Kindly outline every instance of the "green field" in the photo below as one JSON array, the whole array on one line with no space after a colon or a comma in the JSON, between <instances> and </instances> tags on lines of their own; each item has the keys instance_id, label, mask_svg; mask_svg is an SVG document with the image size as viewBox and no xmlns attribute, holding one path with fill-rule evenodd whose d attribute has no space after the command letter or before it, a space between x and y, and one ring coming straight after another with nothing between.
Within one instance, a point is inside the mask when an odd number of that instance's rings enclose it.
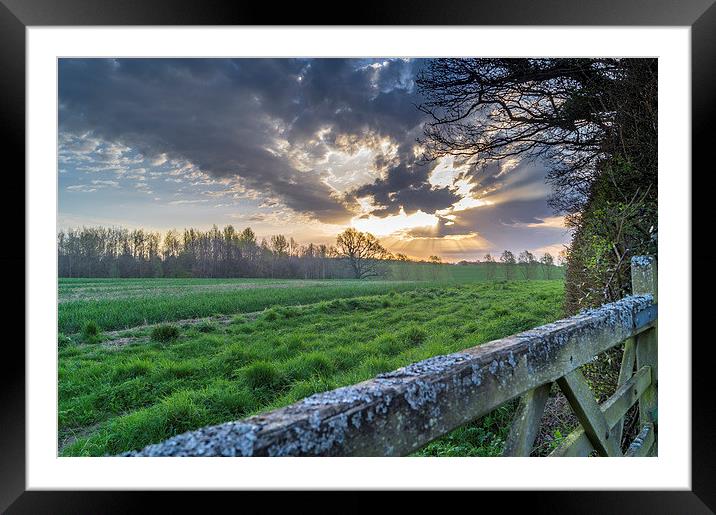
<instances>
[{"instance_id":1,"label":"green field","mask_svg":"<svg viewBox=\"0 0 716 515\"><path fill-rule=\"evenodd\" d=\"M207 280L60 280L60 330L59 355L59 443L61 456L100 456L143 447L189 429L240 418L291 403L311 394L364 380L375 375L435 355L449 353L556 320L562 316L563 281L482 281L473 276L435 282L397 281L296 281L237 279ZM429 445L418 454L472 456L500 454L510 411L508 406ZM177 334L164 327L140 327L109 334L109 330L140 325L145 321L184 320L171 324ZM221 313L228 316L196 322L187 319ZM95 322L101 333L91 334Z\"/></svg>"},{"instance_id":2,"label":"green field","mask_svg":"<svg viewBox=\"0 0 716 515\"><path fill-rule=\"evenodd\" d=\"M435 265L409 263L404 265L394 264L389 271L389 279L376 280L218 279L86 279L60 278L58 292L59 311L58 329L62 334L78 333L86 322L94 321L104 332L133 327L140 325L210 316L255 312L276 305L282 306L308 304L330 299L408 291L427 284L439 286L456 285L504 278L504 268L499 265L495 266L492 278L484 265ZM551 276L556 279L563 279L562 267L552 267ZM533 271L536 279L544 279L544 271L537 266ZM516 269L514 276L519 278L520 272Z\"/></svg>"},{"instance_id":3,"label":"green field","mask_svg":"<svg viewBox=\"0 0 716 515\"><path fill-rule=\"evenodd\" d=\"M462 265L451 265L445 264L437 265L425 263L408 262L404 263L392 262L388 265L388 273L387 278L402 280L435 281L445 283L460 283L482 281L504 280L508 279L523 280L564 279L564 267L552 266L548 269L538 264L527 267L520 265L513 265L510 276L506 266L501 263L490 264L486 263L474 263Z\"/></svg>"},{"instance_id":4,"label":"green field","mask_svg":"<svg viewBox=\"0 0 716 515\"><path fill-rule=\"evenodd\" d=\"M63 278L60 282L59 307L59 330L66 334L78 332L87 321L95 321L102 330L116 330L145 324L203 317L253 312L275 305L295 305L313 303L326 299L345 298L381 293L405 291L415 288L415 282L403 281L349 281L339 280L321 281L246 279L157 279L129 280L132 284L120 284L128 280L101 279L83 280Z\"/></svg>"}]
</instances>

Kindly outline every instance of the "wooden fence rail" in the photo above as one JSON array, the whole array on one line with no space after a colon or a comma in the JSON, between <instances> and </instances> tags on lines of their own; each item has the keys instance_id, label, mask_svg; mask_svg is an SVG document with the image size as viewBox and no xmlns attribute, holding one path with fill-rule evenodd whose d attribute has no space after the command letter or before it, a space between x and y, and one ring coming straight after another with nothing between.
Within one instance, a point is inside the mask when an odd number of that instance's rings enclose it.
<instances>
[{"instance_id":1,"label":"wooden fence rail","mask_svg":"<svg viewBox=\"0 0 716 515\"><path fill-rule=\"evenodd\" d=\"M530 454L551 385L555 382L566 396L580 423L580 427L568 436L551 455L556 456L586 456L595 451L602 456L623 456L620 447L624 414L638 401L640 432L625 456L656 455L657 439L657 279L656 260L652 257L635 257L632 261L633 295L562 320L449 355L437 356L399 369L358 384L310 396L292 405L243 420L203 428L185 433L123 456L390 456L407 455L457 427L484 415L511 399L522 397L505 448L505 455L525 456ZM612 397L599 406L579 369L599 354L626 341L618 388Z\"/></svg>"}]
</instances>

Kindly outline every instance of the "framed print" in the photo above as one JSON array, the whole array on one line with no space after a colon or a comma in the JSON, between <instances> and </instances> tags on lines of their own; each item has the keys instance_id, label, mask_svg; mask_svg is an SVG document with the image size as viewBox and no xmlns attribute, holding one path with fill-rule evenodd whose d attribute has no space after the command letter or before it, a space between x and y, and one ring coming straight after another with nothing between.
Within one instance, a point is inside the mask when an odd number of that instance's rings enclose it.
<instances>
[{"instance_id":1,"label":"framed print","mask_svg":"<svg viewBox=\"0 0 716 515\"><path fill-rule=\"evenodd\" d=\"M25 350L15 345L6 357L1 505L10 512L128 510L140 505L134 490L529 490L567 511L709 512L714 508L709 362L704 346L692 345L691 322L701 305L691 295L692 226L709 218L692 215L692 160L706 154L712 134L715 8L710 1L649 3L596 1L575 10L574 4L513 1L487 8L476 2L363 5L350 20L317 22L298 6L274 11L258 5L242 10L228 3L148 2L137 7L113 2L2 2L4 145L26 174L8 173L26 193L26 247L8 246L7 268L26 265Z\"/></svg>"}]
</instances>

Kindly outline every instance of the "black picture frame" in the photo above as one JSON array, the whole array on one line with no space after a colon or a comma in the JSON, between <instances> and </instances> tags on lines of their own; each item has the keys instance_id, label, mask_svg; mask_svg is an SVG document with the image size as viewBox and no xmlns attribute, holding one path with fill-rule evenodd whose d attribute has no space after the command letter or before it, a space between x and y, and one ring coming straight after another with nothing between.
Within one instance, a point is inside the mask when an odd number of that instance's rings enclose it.
<instances>
[{"instance_id":1,"label":"black picture frame","mask_svg":"<svg viewBox=\"0 0 716 515\"><path fill-rule=\"evenodd\" d=\"M716 104L716 0L517 0L487 1L465 0L442 2L421 0L382 2L366 0L355 6L324 2L275 4L263 2L243 3L203 0L0 0L0 108L3 157L13 156L15 170L25 169L25 29L30 26L95 25L393 25L477 25L626 26L691 26L692 62L692 142L693 170L701 162L706 173L715 134ZM713 393L708 383L713 363L708 355L711 341L702 341L703 345L692 345L692 490L688 492L553 492L509 493L509 504L528 502L531 512L608 513L712 513L716 508L716 454ZM157 497L167 511L171 503L180 503L185 509L191 506L185 493L87 492L51 492L25 491L25 354L17 340L6 339L0 376L0 509L12 513L111 513L147 508L148 496ZM14 300L5 315L10 320L23 320L25 292L16 273ZM6 172L6 195L23 201L24 175ZM25 266L24 245L17 245L12 258L1 261L15 271ZM707 223L709 216L692 211L693 235ZM692 302L692 321L703 320L708 305ZM4 202L5 220L16 220L19 207ZM692 249L692 270L710 265ZM707 195L707 188L693 188L698 174L691 173L693 195ZM505 502L505 493L481 494L495 496L498 503ZM692 209L704 204L693 197ZM699 287L708 288L706 280Z\"/></svg>"}]
</instances>

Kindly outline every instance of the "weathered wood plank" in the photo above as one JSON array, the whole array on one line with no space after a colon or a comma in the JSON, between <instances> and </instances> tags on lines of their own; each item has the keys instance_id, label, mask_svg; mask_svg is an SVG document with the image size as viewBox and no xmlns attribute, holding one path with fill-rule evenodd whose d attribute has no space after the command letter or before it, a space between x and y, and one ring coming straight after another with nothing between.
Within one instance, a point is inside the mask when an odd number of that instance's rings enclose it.
<instances>
[{"instance_id":1,"label":"weathered wood plank","mask_svg":"<svg viewBox=\"0 0 716 515\"><path fill-rule=\"evenodd\" d=\"M636 372L627 382L620 386L612 396L599 406L603 413L608 427L614 427L623 420L624 415L650 385L651 372L648 366ZM565 457L588 456L594 449L583 428L578 428L571 432L560 445L549 455L553 457Z\"/></svg>"},{"instance_id":2,"label":"weathered wood plank","mask_svg":"<svg viewBox=\"0 0 716 515\"><path fill-rule=\"evenodd\" d=\"M549 454L549 457L587 457L594 451L594 447L585 433L583 428L579 427L567 435L558 447Z\"/></svg>"},{"instance_id":3,"label":"weathered wood plank","mask_svg":"<svg viewBox=\"0 0 716 515\"><path fill-rule=\"evenodd\" d=\"M649 456L652 448L655 442L654 427L652 423L647 423L642 429L633 442L631 443L629 448L625 454L626 457L642 457Z\"/></svg>"},{"instance_id":4,"label":"weathered wood plank","mask_svg":"<svg viewBox=\"0 0 716 515\"><path fill-rule=\"evenodd\" d=\"M651 381L651 372L650 367L644 366L639 369L624 385L620 386L614 394L601 405L604 411L606 422L610 428L614 426L619 422L630 407L634 405L644 392L650 387Z\"/></svg>"},{"instance_id":5,"label":"weathered wood plank","mask_svg":"<svg viewBox=\"0 0 716 515\"><path fill-rule=\"evenodd\" d=\"M617 385L619 387L626 383L633 375L636 358L635 342L633 338L629 338L624 344L622 360ZM623 416L612 429L612 433L613 437L616 441L621 443L623 430L624 421Z\"/></svg>"},{"instance_id":6,"label":"weathered wood plank","mask_svg":"<svg viewBox=\"0 0 716 515\"><path fill-rule=\"evenodd\" d=\"M531 390L524 394L520 400L520 404L516 413L507 439L503 453L504 456L529 456L531 452L534 441L539 431L541 418L551 389L551 382Z\"/></svg>"},{"instance_id":7,"label":"weathered wood plank","mask_svg":"<svg viewBox=\"0 0 716 515\"><path fill-rule=\"evenodd\" d=\"M638 333L657 318L651 296L631 296L617 302L525 332L449 355L430 358L356 385L314 395L292 405L240 421L199 429L124 455L147 456L277 456L300 455L344 456L379 456L406 455L455 428L489 412L505 402L546 383L552 382L587 362L594 356Z\"/></svg>"},{"instance_id":8,"label":"weathered wood plank","mask_svg":"<svg viewBox=\"0 0 716 515\"><path fill-rule=\"evenodd\" d=\"M631 261L631 269L632 289L633 295L650 294L654 297L654 303L658 302L658 271L657 260L655 256L634 256Z\"/></svg>"},{"instance_id":9,"label":"weathered wood plank","mask_svg":"<svg viewBox=\"0 0 716 515\"><path fill-rule=\"evenodd\" d=\"M644 425L648 423L652 423L656 426L658 422L657 407L658 378L657 339L657 329L653 328L641 334L636 336L636 355L637 367L648 366L652 367L652 384L650 389L646 391L640 400L639 405L639 412L640 424Z\"/></svg>"},{"instance_id":10,"label":"weathered wood plank","mask_svg":"<svg viewBox=\"0 0 716 515\"><path fill-rule=\"evenodd\" d=\"M613 439L604 415L599 406L581 371L577 369L556 380L568 400L575 414L591 443L601 456L622 456L618 442Z\"/></svg>"},{"instance_id":11,"label":"weathered wood plank","mask_svg":"<svg viewBox=\"0 0 716 515\"><path fill-rule=\"evenodd\" d=\"M653 329L648 330L636 337L636 355L637 367L650 366L652 370L652 382L651 386L640 399L639 404L640 425L644 426L650 423L654 425L654 432L658 433L658 345L658 329L655 323ZM635 294L652 294L655 303L658 302L658 275L656 258L652 256L639 256L632 258L632 289Z\"/></svg>"}]
</instances>

